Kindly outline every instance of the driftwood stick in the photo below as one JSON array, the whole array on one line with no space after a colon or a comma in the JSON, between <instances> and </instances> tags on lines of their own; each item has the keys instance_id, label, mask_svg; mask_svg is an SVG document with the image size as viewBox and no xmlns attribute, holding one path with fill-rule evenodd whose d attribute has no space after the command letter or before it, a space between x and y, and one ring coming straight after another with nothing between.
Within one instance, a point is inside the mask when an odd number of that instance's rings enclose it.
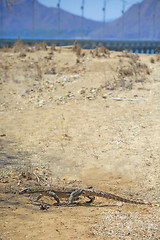
<instances>
[{"instance_id":1,"label":"driftwood stick","mask_svg":"<svg viewBox=\"0 0 160 240\"><path fill-rule=\"evenodd\" d=\"M126 98L111 98L112 100L121 101L138 101L136 102L140 101L144 101L140 99L136 99Z\"/></svg>"}]
</instances>

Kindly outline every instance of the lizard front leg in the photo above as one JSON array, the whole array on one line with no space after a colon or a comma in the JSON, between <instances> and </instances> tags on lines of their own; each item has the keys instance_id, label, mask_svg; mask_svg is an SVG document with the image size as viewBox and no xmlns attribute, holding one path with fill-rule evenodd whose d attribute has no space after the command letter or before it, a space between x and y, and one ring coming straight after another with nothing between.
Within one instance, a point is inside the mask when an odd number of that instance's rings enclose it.
<instances>
[{"instance_id":1,"label":"lizard front leg","mask_svg":"<svg viewBox=\"0 0 160 240\"><path fill-rule=\"evenodd\" d=\"M57 202L58 205L60 202L59 198L55 193L51 191L47 191L48 195L52 197L54 197L54 198Z\"/></svg>"},{"instance_id":2,"label":"lizard front leg","mask_svg":"<svg viewBox=\"0 0 160 240\"><path fill-rule=\"evenodd\" d=\"M60 202L59 198L58 197L55 193L51 191L46 191L48 192L42 193L34 200L34 202L39 200L40 199L44 196L47 196L54 197L54 198L57 202L58 205Z\"/></svg>"},{"instance_id":3,"label":"lizard front leg","mask_svg":"<svg viewBox=\"0 0 160 240\"><path fill-rule=\"evenodd\" d=\"M39 194L36 199L32 200L35 202L42 198L43 196L43 194Z\"/></svg>"}]
</instances>

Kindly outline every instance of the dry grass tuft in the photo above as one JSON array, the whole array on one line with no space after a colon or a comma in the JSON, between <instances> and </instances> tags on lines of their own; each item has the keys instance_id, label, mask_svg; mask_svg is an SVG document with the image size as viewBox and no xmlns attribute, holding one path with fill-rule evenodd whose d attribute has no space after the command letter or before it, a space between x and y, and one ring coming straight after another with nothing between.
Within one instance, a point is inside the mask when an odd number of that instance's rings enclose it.
<instances>
[{"instance_id":1,"label":"dry grass tuft","mask_svg":"<svg viewBox=\"0 0 160 240\"><path fill-rule=\"evenodd\" d=\"M155 59L152 57L151 56L150 61L151 63L155 63Z\"/></svg>"},{"instance_id":2,"label":"dry grass tuft","mask_svg":"<svg viewBox=\"0 0 160 240\"><path fill-rule=\"evenodd\" d=\"M36 80L40 82L41 81L43 80L42 73L41 69L38 63L35 63L35 65L37 72Z\"/></svg>"},{"instance_id":3,"label":"dry grass tuft","mask_svg":"<svg viewBox=\"0 0 160 240\"><path fill-rule=\"evenodd\" d=\"M35 45L34 46L36 51L43 50L47 50L47 46L46 42L41 42L39 43L35 43Z\"/></svg>"},{"instance_id":4,"label":"dry grass tuft","mask_svg":"<svg viewBox=\"0 0 160 240\"><path fill-rule=\"evenodd\" d=\"M159 63L160 60L160 54L157 54L156 59Z\"/></svg>"},{"instance_id":5,"label":"dry grass tuft","mask_svg":"<svg viewBox=\"0 0 160 240\"><path fill-rule=\"evenodd\" d=\"M135 53L125 52L127 51L123 52L120 56L119 54L119 57L130 58L132 62L136 63L139 59L139 55Z\"/></svg>"},{"instance_id":6,"label":"dry grass tuft","mask_svg":"<svg viewBox=\"0 0 160 240\"><path fill-rule=\"evenodd\" d=\"M54 51L56 50L56 45L54 44L51 45L51 50Z\"/></svg>"},{"instance_id":7,"label":"dry grass tuft","mask_svg":"<svg viewBox=\"0 0 160 240\"><path fill-rule=\"evenodd\" d=\"M73 46L72 50L75 52L76 52L77 57L78 56L81 56L82 54L82 48L78 45L76 41L73 42Z\"/></svg>"},{"instance_id":8,"label":"dry grass tuft","mask_svg":"<svg viewBox=\"0 0 160 240\"><path fill-rule=\"evenodd\" d=\"M4 46L1 50L3 52L9 52L10 50L8 46Z\"/></svg>"},{"instance_id":9,"label":"dry grass tuft","mask_svg":"<svg viewBox=\"0 0 160 240\"><path fill-rule=\"evenodd\" d=\"M115 78L114 85L115 88L121 87L122 88L126 88L130 90L133 88L134 83L142 83L146 81L148 75L150 74L150 70L146 64L142 63L139 61L139 57L137 54L133 54L126 52L125 52L119 57L125 57L130 59L130 60L126 62L123 58L120 58L119 61L120 65L117 70L118 74L118 78L119 79Z\"/></svg>"},{"instance_id":10,"label":"dry grass tuft","mask_svg":"<svg viewBox=\"0 0 160 240\"><path fill-rule=\"evenodd\" d=\"M136 65L137 73L137 74L141 74L150 75L150 70L146 64L138 62Z\"/></svg>"},{"instance_id":11,"label":"dry grass tuft","mask_svg":"<svg viewBox=\"0 0 160 240\"><path fill-rule=\"evenodd\" d=\"M20 52L20 51L24 50L24 46L23 42L20 38L19 36L18 39L14 45L13 48L15 53L16 52Z\"/></svg>"},{"instance_id":12,"label":"dry grass tuft","mask_svg":"<svg viewBox=\"0 0 160 240\"><path fill-rule=\"evenodd\" d=\"M94 57L110 57L110 52L106 47L102 46L101 47L97 47L94 49L90 51L90 52L93 58Z\"/></svg>"}]
</instances>

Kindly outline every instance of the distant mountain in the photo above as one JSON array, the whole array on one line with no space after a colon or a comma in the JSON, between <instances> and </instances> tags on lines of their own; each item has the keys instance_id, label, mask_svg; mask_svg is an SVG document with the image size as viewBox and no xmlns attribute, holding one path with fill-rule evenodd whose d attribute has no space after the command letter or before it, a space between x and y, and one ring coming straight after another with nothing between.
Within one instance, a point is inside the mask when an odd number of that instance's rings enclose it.
<instances>
[{"instance_id":1,"label":"distant mountain","mask_svg":"<svg viewBox=\"0 0 160 240\"><path fill-rule=\"evenodd\" d=\"M160 40L160 27L159 29L160 21L160 0L145 0L142 2L134 5L121 17L112 22L105 25L105 37L108 38L129 39L155 39ZM91 37L102 36L102 30L101 28L99 29L95 29L90 35Z\"/></svg>"},{"instance_id":2,"label":"distant mountain","mask_svg":"<svg viewBox=\"0 0 160 240\"><path fill-rule=\"evenodd\" d=\"M73 38L77 37L81 37L82 31L81 32L82 26L82 21L81 17L67 12L61 9L59 13L57 8L50 8L43 5L36 0L35 1L34 6L34 10L35 36L38 37L73 37ZM20 3L12 8L13 15L4 8L4 12L3 14L4 18L3 23L4 35L9 35L32 36L32 19L33 19L32 15L33 11L32 4L32 0L21 0ZM101 23L92 20L84 19L83 26L85 26L84 31L84 36L89 36L90 33L101 26ZM58 21L59 15L60 17L60 24L58 27Z\"/></svg>"},{"instance_id":3,"label":"distant mountain","mask_svg":"<svg viewBox=\"0 0 160 240\"><path fill-rule=\"evenodd\" d=\"M59 13L57 8L46 7L35 0L34 9L34 37L41 37L45 38L49 37L54 38L58 37L69 38L81 38L83 34L84 38L102 38L104 37L110 39L155 39L160 40L160 30L159 26L160 20L160 0L145 0L141 3L133 5L123 16L119 18L114 21L107 23L106 22L105 27L102 22L95 21L84 18L83 22L81 17L70 13L61 9ZM33 15L32 0L21 0L20 3L13 7L12 10L13 13L8 12L3 5L3 35L10 36L32 37L32 25ZM60 17L60 24L58 24L58 20Z\"/></svg>"}]
</instances>

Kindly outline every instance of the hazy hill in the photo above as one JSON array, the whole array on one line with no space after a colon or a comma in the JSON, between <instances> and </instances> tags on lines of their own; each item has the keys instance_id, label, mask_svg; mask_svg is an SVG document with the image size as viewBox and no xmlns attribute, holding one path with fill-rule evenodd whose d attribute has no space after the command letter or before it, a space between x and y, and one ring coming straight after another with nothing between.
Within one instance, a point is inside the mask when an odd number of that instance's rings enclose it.
<instances>
[{"instance_id":1,"label":"hazy hill","mask_svg":"<svg viewBox=\"0 0 160 240\"><path fill-rule=\"evenodd\" d=\"M160 20L160 0L144 0L142 3L133 5L124 15L125 16L119 18L112 22L105 24L105 30L104 32L103 24L99 22L91 20L85 18L83 23L84 29L83 33L84 37L89 38L103 38L103 31L105 34L105 38L122 39L140 39L160 39L160 30L159 26ZM82 21L81 17L70 13L60 9L60 33L58 30L58 8L50 8L45 6L41 4L36 0L35 1L34 13L35 31L35 37L58 37L81 38L82 34ZM3 6L3 23L4 35L11 36L32 36L32 0L22 0L19 4L12 9L14 14L9 13Z\"/></svg>"},{"instance_id":2,"label":"hazy hill","mask_svg":"<svg viewBox=\"0 0 160 240\"><path fill-rule=\"evenodd\" d=\"M4 22L3 20L5 35L19 35L28 36L26 35L32 36L32 0L22 0L19 4L12 9L14 15L9 13L5 8L4 15ZM58 24L58 8L50 8L45 6L41 4L36 0L35 1L34 13L35 31L35 35L41 37L59 37ZM82 22L80 17L65 11L61 9L60 12L60 37L81 37ZM87 36L94 30L100 27L101 23L92 20L84 19L84 25L85 27L84 31L84 35Z\"/></svg>"},{"instance_id":3,"label":"hazy hill","mask_svg":"<svg viewBox=\"0 0 160 240\"><path fill-rule=\"evenodd\" d=\"M136 39L155 39L160 40L160 30L159 26L160 22L160 0L144 0L142 3L136 4L132 6L129 10L125 12L124 16L119 18L114 21L105 25L105 37L110 38L115 38ZM91 33L91 37L100 36L102 36L102 29L100 28L101 29L96 29Z\"/></svg>"}]
</instances>

